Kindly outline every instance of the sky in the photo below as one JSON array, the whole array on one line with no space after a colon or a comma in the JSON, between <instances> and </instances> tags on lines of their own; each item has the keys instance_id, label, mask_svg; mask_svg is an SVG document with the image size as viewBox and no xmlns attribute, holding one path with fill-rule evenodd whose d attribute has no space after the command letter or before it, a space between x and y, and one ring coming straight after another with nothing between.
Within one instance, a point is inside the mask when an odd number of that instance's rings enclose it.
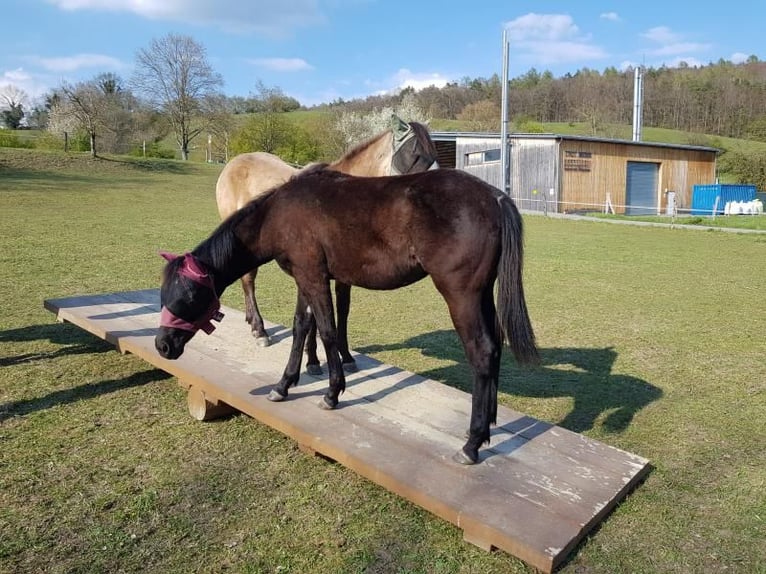
<instances>
[{"instance_id":1,"label":"sky","mask_svg":"<svg viewBox=\"0 0 766 574\"><path fill-rule=\"evenodd\" d=\"M190 36L205 49L209 64L224 80L222 91L231 97L257 95L257 82L276 87L306 106L391 92L410 85L415 89L473 78L502 75L503 29L510 40L509 74L512 79L534 68L540 72L549 70L557 77L587 67L601 72L607 68L677 66L681 61L696 67L723 59L738 63L753 55L766 60L766 42L762 24L766 21L766 2L734 0L705 7L704 3L673 0L612 1L534 1L486 0L479 2L449 0L431 1L407 0L0 0L3 23L0 38L0 94L9 84L24 91L33 101L62 84L90 80L100 73L111 72L130 82L137 51L149 47L152 41L173 34Z\"/></svg>"}]
</instances>

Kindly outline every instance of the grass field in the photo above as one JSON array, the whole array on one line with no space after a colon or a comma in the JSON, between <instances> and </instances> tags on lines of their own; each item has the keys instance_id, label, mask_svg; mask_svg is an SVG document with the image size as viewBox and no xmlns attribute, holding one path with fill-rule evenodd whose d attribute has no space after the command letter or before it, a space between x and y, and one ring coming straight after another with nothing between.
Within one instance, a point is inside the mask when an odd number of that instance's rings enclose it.
<instances>
[{"instance_id":1,"label":"grass field","mask_svg":"<svg viewBox=\"0 0 766 574\"><path fill-rule=\"evenodd\" d=\"M587 216L606 220L658 223L665 225L682 226L694 226L702 228L721 228L745 230L766 231L766 214L750 215L719 215L715 217L709 216L682 216L678 217L662 216L621 215L598 213L588 213Z\"/></svg>"},{"instance_id":2,"label":"grass field","mask_svg":"<svg viewBox=\"0 0 766 574\"><path fill-rule=\"evenodd\" d=\"M163 373L72 326L58 323L41 305L45 298L156 287L163 262L157 250L188 251L218 224L213 189L221 166L170 161L92 160L84 156L0 149L0 301L0 573L227 572L250 573L523 573L530 569L505 552L486 553L462 541L461 531L337 465L302 454L294 443L243 415L203 424L187 415L184 391ZM765 236L526 217L526 295L544 363L534 370L518 370L507 352L503 364L500 401L507 406L651 459L654 471L577 549L562 573L766 573L766 389ZM356 351L466 390L470 379L443 302L427 280L406 289L384 293L353 290L350 341ZM270 263L259 273L259 301L267 319L289 325L296 295L291 280ZM224 294L223 304L241 308L240 288L233 286Z\"/></svg>"}]
</instances>

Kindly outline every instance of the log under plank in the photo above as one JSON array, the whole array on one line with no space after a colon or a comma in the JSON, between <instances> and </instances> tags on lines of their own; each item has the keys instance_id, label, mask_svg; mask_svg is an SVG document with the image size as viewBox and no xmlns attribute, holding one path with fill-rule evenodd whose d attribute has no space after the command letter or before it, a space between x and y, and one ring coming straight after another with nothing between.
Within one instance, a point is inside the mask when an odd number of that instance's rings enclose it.
<instances>
[{"instance_id":1,"label":"log under plank","mask_svg":"<svg viewBox=\"0 0 766 574\"><path fill-rule=\"evenodd\" d=\"M487 550L497 548L510 553L545 572L553 571L576 545L650 471L648 460L499 405L490 446L480 450L480 465L460 466L450 458L463 445L472 401L470 394L356 353L359 372L347 375L347 388L336 411L327 411L316 407L327 387L327 378L302 374L299 385L291 389L288 401L272 404L265 397L284 369L291 344L291 331L279 325L267 325L273 345L263 349L255 345L241 311L223 307L226 317L210 337L199 332L188 344L182 358L172 361L161 358L153 346L159 320L159 291L149 290L49 299L43 305L61 321L69 322L115 345L121 353L132 353L175 376L188 390L188 408L193 417L203 421L237 410L293 438L304 451L328 457L463 529L465 540Z\"/></svg>"}]
</instances>

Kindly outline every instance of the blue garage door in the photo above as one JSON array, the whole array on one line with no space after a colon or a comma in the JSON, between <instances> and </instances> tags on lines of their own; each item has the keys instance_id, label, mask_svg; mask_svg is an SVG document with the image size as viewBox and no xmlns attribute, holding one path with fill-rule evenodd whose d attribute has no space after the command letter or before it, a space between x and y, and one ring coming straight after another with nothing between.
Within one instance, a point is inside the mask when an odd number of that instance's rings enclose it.
<instances>
[{"instance_id":1,"label":"blue garage door","mask_svg":"<svg viewBox=\"0 0 766 574\"><path fill-rule=\"evenodd\" d=\"M626 215L657 215L657 192L659 164L643 162L627 162Z\"/></svg>"}]
</instances>

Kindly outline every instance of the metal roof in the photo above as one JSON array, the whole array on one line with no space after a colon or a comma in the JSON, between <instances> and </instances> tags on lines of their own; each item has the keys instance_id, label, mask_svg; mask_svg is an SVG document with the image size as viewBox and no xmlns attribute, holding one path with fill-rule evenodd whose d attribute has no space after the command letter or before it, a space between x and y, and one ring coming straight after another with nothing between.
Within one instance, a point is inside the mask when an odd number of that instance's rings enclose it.
<instances>
[{"instance_id":1,"label":"metal roof","mask_svg":"<svg viewBox=\"0 0 766 574\"><path fill-rule=\"evenodd\" d=\"M632 140L616 139L601 137L547 133L520 133L516 132L508 134L509 140L520 139L529 139L582 141L628 145L635 145L651 147L657 147L718 153L723 150L714 147L641 141L637 142ZM458 138L500 139L500 133L496 132L447 132L433 131L429 134L434 141L454 141Z\"/></svg>"}]
</instances>

